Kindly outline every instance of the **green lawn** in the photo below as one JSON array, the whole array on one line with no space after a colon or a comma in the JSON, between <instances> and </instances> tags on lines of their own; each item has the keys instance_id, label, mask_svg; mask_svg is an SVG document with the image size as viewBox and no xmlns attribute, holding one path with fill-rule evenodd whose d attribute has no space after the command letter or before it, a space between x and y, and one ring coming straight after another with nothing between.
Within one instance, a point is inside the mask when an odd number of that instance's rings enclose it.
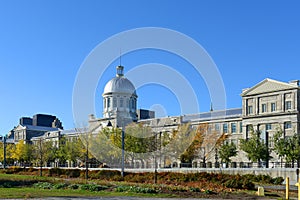
<instances>
[{"instance_id":1,"label":"green lawn","mask_svg":"<svg viewBox=\"0 0 300 200\"><path fill-rule=\"evenodd\" d=\"M99 196L103 197L108 196L128 196L149 197L170 197L170 195L158 194L146 194L128 193L112 192L108 191L92 192L84 190L77 190L65 189L61 190L55 189L47 190L49 189L39 189L27 187L24 187L20 188L0 188L0 198L32 198L53 197L95 197Z\"/></svg>"}]
</instances>

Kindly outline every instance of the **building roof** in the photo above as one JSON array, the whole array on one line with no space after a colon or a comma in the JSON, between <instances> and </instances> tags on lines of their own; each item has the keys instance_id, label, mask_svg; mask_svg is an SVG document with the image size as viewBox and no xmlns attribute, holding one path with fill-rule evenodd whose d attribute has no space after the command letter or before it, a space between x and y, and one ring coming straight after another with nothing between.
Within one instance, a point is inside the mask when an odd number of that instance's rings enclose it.
<instances>
[{"instance_id":1,"label":"building roof","mask_svg":"<svg viewBox=\"0 0 300 200\"><path fill-rule=\"evenodd\" d=\"M56 131L61 129L57 128L56 128L41 126L25 125L19 125L14 129L17 130L24 129L38 131Z\"/></svg>"},{"instance_id":2,"label":"building roof","mask_svg":"<svg viewBox=\"0 0 300 200\"><path fill-rule=\"evenodd\" d=\"M287 83L271 79L267 78L265 79L256 85L248 89L244 90L241 96L245 96L258 94L284 90L299 88L299 87L297 84L293 83Z\"/></svg>"},{"instance_id":3,"label":"building roof","mask_svg":"<svg viewBox=\"0 0 300 200\"><path fill-rule=\"evenodd\" d=\"M206 112L195 114L184 115L182 119L183 122L202 121L207 121L220 119L224 119L241 117L242 115L242 109L240 108L235 108L231 109L223 110L216 111Z\"/></svg>"}]
</instances>

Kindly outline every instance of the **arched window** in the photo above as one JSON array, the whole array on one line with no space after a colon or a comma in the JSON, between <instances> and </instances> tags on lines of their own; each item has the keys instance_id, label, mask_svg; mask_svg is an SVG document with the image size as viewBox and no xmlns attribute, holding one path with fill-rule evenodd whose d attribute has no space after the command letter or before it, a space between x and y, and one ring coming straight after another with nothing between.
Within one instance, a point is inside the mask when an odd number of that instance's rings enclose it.
<instances>
[{"instance_id":1,"label":"arched window","mask_svg":"<svg viewBox=\"0 0 300 200\"><path fill-rule=\"evenodd\" d=\"M117 100L114 96L113 101L113 107L117 107Z\"/></svg>"},{"instance_id":2,"label":"arched window","mask_svg":"<svg viewBox=\"0 0 300 200\"><path fill-rule=\"evenodd\" d=\"M133 109L134 109L134 99L132 98L129 100L131 101L131 105L130 108Z\"/></svg>"}]
</instances>

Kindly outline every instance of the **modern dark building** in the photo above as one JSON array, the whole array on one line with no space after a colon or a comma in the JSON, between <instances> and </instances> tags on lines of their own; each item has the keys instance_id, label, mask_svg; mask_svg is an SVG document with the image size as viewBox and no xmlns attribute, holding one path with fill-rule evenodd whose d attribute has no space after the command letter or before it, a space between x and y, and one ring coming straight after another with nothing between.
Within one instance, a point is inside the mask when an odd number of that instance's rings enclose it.
<instances>
[{"instance_id":1,"label":"modern dark building","mask_svg":"<svg viewBox=\"0 0 300 200\"><path fill-rule=\"evenodd\" d=\"M33 123L33 122L32 118L28 117L23 117L19 119L21 120L20 121L19 124L22 125L32 125Z\"/></svg>"},{"instance_id":2,"label":"modern dark building","mask_svg":"<svg viewBox=\"0 0 300 200\"><path fill-rule=\"evenodd\" d=\"M143 109L139 109L137 110L138 120L149 119L155 118L155 112L150 110Z\"/></svg>"},{"instance_id":3,"label":"modern dark building","mask_svg":"<svg viewBox=\"0 0 300 200\"><path fill-rule=\"evenodd\" d=\"M63 128L61 123L56 117L56 116L49 115L43 114L37 114L33 116L32 123L33 126L41 126L45 127L60 128L62 129Z\"/></svg>"}]
</instances>

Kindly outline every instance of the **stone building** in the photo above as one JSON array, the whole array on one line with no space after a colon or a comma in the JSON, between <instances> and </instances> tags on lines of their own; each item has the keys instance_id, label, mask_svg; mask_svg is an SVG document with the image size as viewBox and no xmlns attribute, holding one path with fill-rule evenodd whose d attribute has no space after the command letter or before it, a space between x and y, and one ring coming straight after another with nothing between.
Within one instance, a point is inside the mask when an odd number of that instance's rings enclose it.
<instances>
[{"instance_id":1,"label":"stone building","mask_svg":"<svg viewBox=\"0 0 300 200\"><path fill-rule=\"evenodd\" d=\"M271 148L273 144L272 137L278 129L282 129L286 138L296 133L300 134L300 92L299 81L292 81L288 83L278 81L270 79L266 79L254 86L243 90L241 94L242 99L242 108L236 108L184 115L160 118L155 118L155 112L143 109L137 110L137 101L138 97L134 85L124 75L124 66L118 66L116 77L112 78L105 86L102 96L103 104L103 118L96 118L92 113L89 118L88 130L94 134L98 133L105 127L116 127L123 128L127 125L133 122L140 123L151 128L156 133L170 133L178 128L180 125L188 123L194 128L202 124L207 124L208 128L206 133L207 137L199 151L199 157L192 162L194 167L203 165L203 159L205 156L206 167L213 167L218 158L214 144L219 137L223 135L227 135L227 141L234 143L238 146L240 139L244 139L249 137L250 126L262 132L261 136ZM34 126L34 121L41 123L37 120L29 118L22 118L19 125L12 130L11 134L15 139L16 142L21 139L28 141L32 139L36 141L41 137L51 139L55 141L61 136L72 137L78 137L76 130L71 130L63 131L61 124L56 117L51 126ZM238 155L232 159L232 167L249 167L249 161L244 152L239 151ZM268 162L273 163L270 167L279 162L279 158L273 154L273 158ZM174 160L174 166L180 166L179 160Z\"/></svg>"},{"instance_id":2,"label":"stone building","mask_svg":"<svg viewBox=\"0 0 300 200\"><path fill-rule=\"evenodd\" d=\"M27 143L31 143L31 139L34 137L39 137L44 135L45 133L50 132L57 131L61 129L63 129L62 124L59 119L55 116L42 114L37 114L32 117L34 118L24 117L20 118L19 124L11 130L8 134L8 139L12 139L15 142L19 142L17 141L23 140Z\"/></svg>"}]
</instances>

